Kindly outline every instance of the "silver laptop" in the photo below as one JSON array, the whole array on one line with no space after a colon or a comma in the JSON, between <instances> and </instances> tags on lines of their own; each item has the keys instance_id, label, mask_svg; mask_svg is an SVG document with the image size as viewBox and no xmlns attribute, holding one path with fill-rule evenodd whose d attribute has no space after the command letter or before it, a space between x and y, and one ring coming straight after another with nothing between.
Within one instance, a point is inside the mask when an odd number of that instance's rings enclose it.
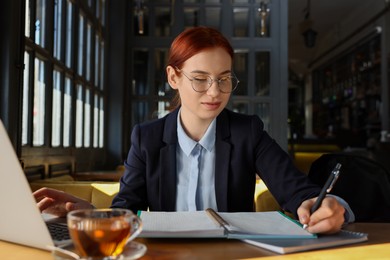
<instances>
[{"instance_id":1,"label":"silver laptop","mask_svg":"<svg viewBox=\"0 0 390 260\"><path fill-rule=\"evenodd\" d=\"M26 178L16 154L11 143L7 132L1 120L0 121L0 203L1 207L0 216L0 240L7 241L33 247L50 250L50 247L69 244L69 239L58 241L52 238L47 225L37 206L28 182ZM62 224L65 225L64 220Z\"/></svg>"}]
</instances>

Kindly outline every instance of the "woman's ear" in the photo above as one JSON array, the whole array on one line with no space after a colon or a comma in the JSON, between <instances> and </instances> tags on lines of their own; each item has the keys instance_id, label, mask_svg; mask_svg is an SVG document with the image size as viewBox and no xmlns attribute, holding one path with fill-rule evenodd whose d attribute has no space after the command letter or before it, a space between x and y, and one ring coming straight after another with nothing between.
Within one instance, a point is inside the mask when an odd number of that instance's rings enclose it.
<instances>
[{"instance_id":1,"label":"woman's ear","mask_svg":"<svg viewBox=\"0 0 390 260\"><path fill-rule=\"evenodd\" d=\"M167 80L172 89L177 89L178 87L178 77L176 73L176 71L173 67L169 65L166 69L167 76Z\"/></svg>"}]
</instances>

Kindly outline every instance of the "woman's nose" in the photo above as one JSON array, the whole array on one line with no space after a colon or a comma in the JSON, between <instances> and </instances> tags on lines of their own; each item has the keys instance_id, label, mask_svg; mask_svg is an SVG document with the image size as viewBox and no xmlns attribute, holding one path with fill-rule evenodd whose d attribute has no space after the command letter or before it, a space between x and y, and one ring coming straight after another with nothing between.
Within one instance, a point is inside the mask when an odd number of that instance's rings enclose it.
<instances>
[{"instance_id":1,"label":"woman's nose","mask_svg":"<svg viewBox=\"0 0 390 260\"><path fill-rule=\"evenodd\" d=\"M207 89L207 94L211 96L215 96L219 94L220 93L219 84L218 80L211 79L209 84L211 84L208 90Z\"/></svg>"}]
</instances>

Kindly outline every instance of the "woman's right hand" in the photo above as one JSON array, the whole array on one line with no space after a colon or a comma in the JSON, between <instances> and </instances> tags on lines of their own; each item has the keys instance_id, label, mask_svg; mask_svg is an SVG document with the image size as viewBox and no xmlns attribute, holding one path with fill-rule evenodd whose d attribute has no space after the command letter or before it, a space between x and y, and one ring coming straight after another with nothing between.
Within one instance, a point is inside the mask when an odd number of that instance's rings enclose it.
<instances>
[{"instance_id":1,"label":"woman's right hand","mask_svg":"<svg viewBox=\"0 0 390 260\"><path fill-rule=\"evenodd\" d=\"M59 190L44 187L32 193L37 202L37 205L41 212L51 214L60 217L64 217L69 212L73 210L80 209L94 208L94 206L87 201L74 196Z\"/></svg>"}]
</instances>

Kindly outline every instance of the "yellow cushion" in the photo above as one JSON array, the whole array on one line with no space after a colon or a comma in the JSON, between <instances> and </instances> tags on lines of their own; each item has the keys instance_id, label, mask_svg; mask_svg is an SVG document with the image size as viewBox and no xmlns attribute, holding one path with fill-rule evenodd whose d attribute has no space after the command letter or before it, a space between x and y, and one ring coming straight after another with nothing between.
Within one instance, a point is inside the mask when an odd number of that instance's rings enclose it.
<instances>
[{"instance_id":1,"label":"yellow cushion","mask_svg":"<svg viewBox=\"0 0 390 260\"><path fill-rule=\"evenodd\" d=\"M328 153L340 151L340 147L334 144L293 144L293 151L291 145L289 145L289 151L294 152L293 159L295 166L301 171L308 174L312 163L322 155Z\"/></svg>"},{"instance_id":2,"label":"yellow cushion","mask_svg":"<svg viewBox=\"0 0 390 260\"><path fill-rule=\"evenodd\" d=\"M46 187L63 191L79 198L86 200L91 203L98 208L109 208L114 197L119 191L119 182L100 182L78 181L49 181L43 180L41 181L31 182L30 186L33 192L34 191L43 187Z\"/></svg>"},{"instance_id":3,"label":"yellow cushion","mask_svg":"<svg viewBox=\"0 0 390 260\"><path fill-rule=\"evenodd\" d=\"M109 208L112 203L113 198L115 197L119 190L119 183L117 182L115 183L93 183L91 184L93 188L92 193L91 203L96 207L99 208Z\"/></svg>"},{"instance_id":4,"label":"yellow cushion","mask_svg":"<svg viewBox=\"0 0 390 260\"><path fill-rule=\"evenodd\" d=\"M257 180L256 184L255 193L255 210L259 212L262 211L277 211L281 210L281 208L276 200L270 192L262 180Z\"/></svg>"},{"instance_id":5,"label":"yellow cushion","mask_svg":"<svg viewBox=\"0 0 390 260\"><path fill-rule=\"evenodd\" d=\"M294 155L294 165L301 171L307 174L308 174L309 171L312 163L317 159L325 153L322 152L296 152Z\"/></svg>"},{"instance_id":6,"label":"yellow cushion","mask_svg":"<svg viewBox=\"0 0 390 260\"><path fill-rule=\"evenodd\" d=\"M341 150L339 146L335 144L294 144L293 147L289 143L289 150L291 151L292 147L294 152L323 152L323 153L327 152L331 152L340 151Z\"/></svg>"}]
</instances>

